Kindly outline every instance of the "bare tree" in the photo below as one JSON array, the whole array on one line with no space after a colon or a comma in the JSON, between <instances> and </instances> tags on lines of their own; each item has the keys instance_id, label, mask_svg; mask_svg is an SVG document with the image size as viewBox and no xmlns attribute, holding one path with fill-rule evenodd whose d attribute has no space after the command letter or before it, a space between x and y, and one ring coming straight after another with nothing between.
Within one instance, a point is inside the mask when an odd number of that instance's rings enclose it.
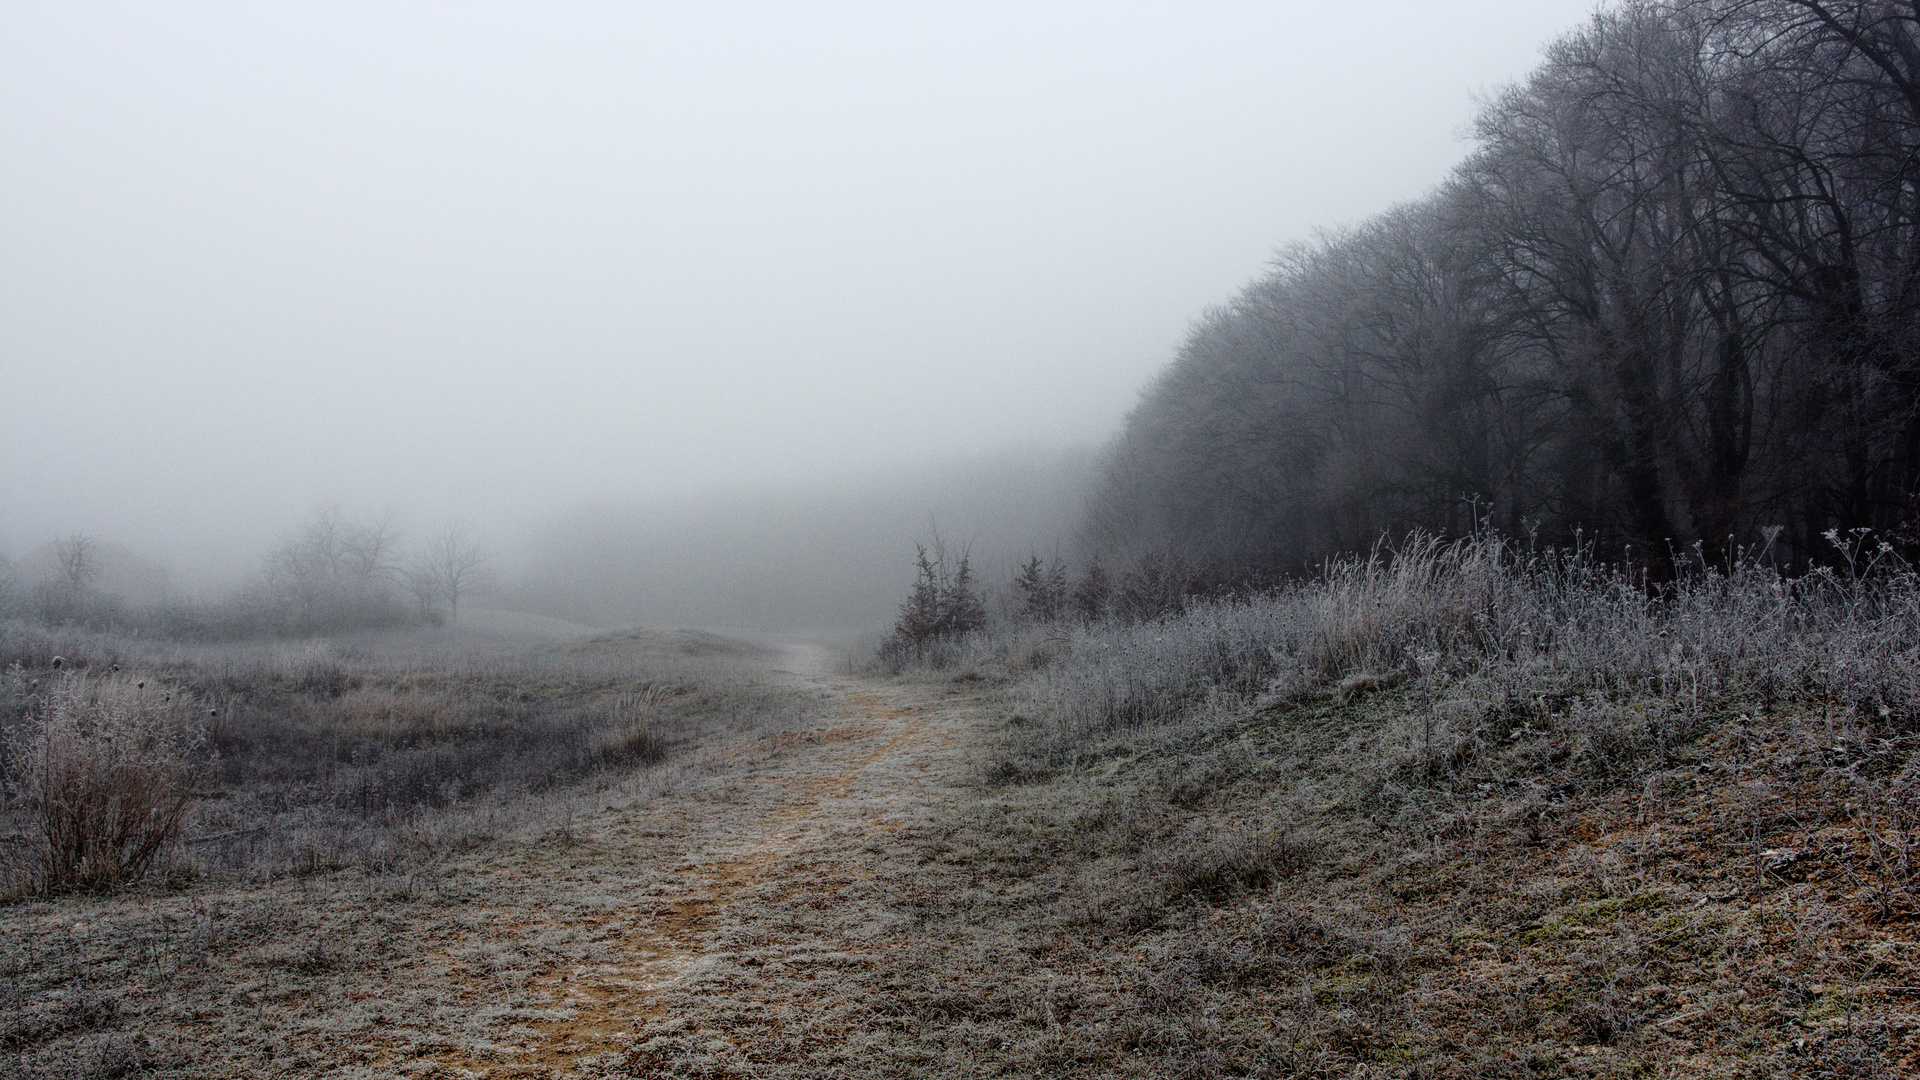
<instances>
[{"instance_id":1,"label":"bare tree","mask_svg":"<svg viewBox=\"0 0 1920 1080\"><path fill-rule=\"evenodd\" d=\"M457 623L460 600L495 580L492 555L473 535L465 523L450 519L431 541L409 576L410 587L423 612L428 613L444 605L449 623Z\"/></svg>"},{"instance_id":2,"label":"bare tree","mask_svg":"<svg viewBox=\"0 0 1920 1080\"><path fill-rule=\"evenodd\" d=\"M52 542L51 549L55 562L57 586L70 598L77 599L87 591L99 574L98 545L94 539L81 533L75 533Z\"/></svg>"},{"instance_id":3,"label":"bare tree","mask_svg":"<svg viewBox=\"0 0 1920 1080\"><path fill-rule=\"evenodd\" d=\"M99 546L93 538L79 532L50 542L47 549L52 565L52 576L40 582L34 591L34 603L39 618L51 624L66 623L87 618L93 598L93 586L100 573Z\"/></svg>"},{"instance_id":4,"label":"bare tree","mask_svg":"<svg viewBox=\"0 0 1920 1080\"><path fill-rule=\"evenodd\" d=\"M355 524L340 537L341 560L346 576L368 590L382 588L396 581L400 573L397 563L399 545L402 537L396 512L387 509L376 519Z\"/></svg>"},{"instance_id":5,"label":"bare tree","mask_svg":"<svg viewBox=\"0 0 1920 1080\"><path fill-rule=\"evenodd\" d=\"M275 605L284 610L300 633L351 625L374 625L404 617L393 590L397 577L395 555L400 535L392 512L370 522L354 521L336 507L322 507L299 534L287 538L267 560L267 578Z\"/></svg>"}]
</instances>

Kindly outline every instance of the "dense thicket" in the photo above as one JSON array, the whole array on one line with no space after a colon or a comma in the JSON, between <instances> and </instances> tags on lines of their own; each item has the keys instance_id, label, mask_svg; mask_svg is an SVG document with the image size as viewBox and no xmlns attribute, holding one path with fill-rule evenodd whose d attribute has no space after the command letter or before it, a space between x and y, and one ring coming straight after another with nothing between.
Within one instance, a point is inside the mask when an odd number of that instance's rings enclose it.
<instances>
[{"instance_id":1,"label":"dense thicket","mask_svg":"<svg viewBox=\"0 0 1920 1080\"><path fill-rule=\"evenodd\" d=\"M1551 47L1533 75L1482 108L1473 155L1428 199L1284 252L1267 275L1206 316L1127 422L1088 514L1094 549L1122 555L1168 549L1217 568L1288 567L1415 527L1457 532L1478 523L1559 542L1583 538L1660 570L1673 555L1720 560L1730 545L1773 544L1773 557L1799 563L1833 549L1822 534L1864 528L1914 541L1920 455L1920 3L1915 0L1696 0L1618 3Z\"/></svg>"}]
</instances>

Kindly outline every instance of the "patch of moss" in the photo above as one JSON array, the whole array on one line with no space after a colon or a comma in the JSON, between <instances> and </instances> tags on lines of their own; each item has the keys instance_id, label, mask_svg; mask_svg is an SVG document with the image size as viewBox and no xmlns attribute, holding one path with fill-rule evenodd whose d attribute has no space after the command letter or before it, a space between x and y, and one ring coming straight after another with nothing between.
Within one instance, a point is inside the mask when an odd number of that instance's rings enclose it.
<instances>
[{"instance_id":1,"label":"patch of moss","mask_svg":"<svg viewBox=\"0 0 1920 1080\"><path fill-rule=\"evenodd\" d=\"M1368 1061L1386 1064L1396 1063L1403 1064L1415 1062L1431 1055L1431 1050L1423 1046L1404 1044L1390 1044L1366 1049L1363 1056Z\"/></svg>"},{"instance_id":2,"label":"patch of moss","mask_svg":"<svg viewBox=\"0 0 1920 1080\"><path fill-rule=\"evenodd\" d=\"M1314 985L1314 997L1317 1004L1324 1006L1346 1004L1365 999L1374 984L1374 976L1366 973L1351 973L1330 976Z\"/></svg>"},{"instance_id":3,"label":"patch of moss","mask_svg":"<svg viewBox=\"0 0 1920 1080\"><path fill-rule=\"evenodd\" d=\"M1522 934L1522 941L1548 940L1565 936L1574 928L1591 928L1617 922L1622 916L1664 908L1668 903L1668 897L1662 893L1642 892L1626 897L1605 897L1576 904L1564 914Z\"/></svg>"}]
</instances>

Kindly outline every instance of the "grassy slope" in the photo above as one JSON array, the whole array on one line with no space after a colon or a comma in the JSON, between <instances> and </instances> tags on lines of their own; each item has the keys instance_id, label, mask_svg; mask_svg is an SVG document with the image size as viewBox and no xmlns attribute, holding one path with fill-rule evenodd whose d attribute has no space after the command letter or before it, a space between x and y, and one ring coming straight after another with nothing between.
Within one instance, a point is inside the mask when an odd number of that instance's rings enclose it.
<instances>
[{"instance_id":1,"label":"grassy slope","mask_svg":"<svg viewBox=\"0 0 1920 1080\"><path fill-rule=\"evenodd\" d=\"M981 765L979 798L923 844L929 934L972 944L965 974L912 1010L911 1039L954 1060L973 1047L968 1074L1199 1076L1887 1076L1920 1073L1920 864L1920 781L1915 576L1788 583L1754 566L1703 576L1662 595L1580 559L1523 557L1488 539L1447 547L1416 539L1396 560L1354 560L1269 601L1202 607L1150 625L1016 632L944 649L938 665L1008 684L1000 748Z\"/></svg>"},{"instance_id":2,"label":"grassy slope","mask_svg":"<svg viewBox=\"0 0 1920 1080\"><path fill-rule=\"evenodd\" d=\"M1404 748L1401 718L1427 703L1390 691L1344 701L1333 695L1109 741L1050 777L997 784L921 846L931 882L922 912L934 936L974 944L973 989L920 995L911 1038L947 1052L970 1045L1013 1071L1063 1075L1234 1076L1901 1075L1920 1062L1920 966L1910 878L1884 863L1850 808L1831 799L1830 769L1886 770L1912 747L1795 710L1712 728L1630 782L1584 782L1552 764L1556 739L1523 737L1458 793L1431 789L1390 809L1375 762Z\"/></svg>"}]
</instances>

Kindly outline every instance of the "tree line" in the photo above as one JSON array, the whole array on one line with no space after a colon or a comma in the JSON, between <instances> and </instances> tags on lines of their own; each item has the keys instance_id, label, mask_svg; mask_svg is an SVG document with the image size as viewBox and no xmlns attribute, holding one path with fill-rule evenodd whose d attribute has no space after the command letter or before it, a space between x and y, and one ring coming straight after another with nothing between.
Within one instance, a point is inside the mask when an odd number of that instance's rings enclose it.
<instances>
[{"instance_id":1,"label":"tree line","mask_svg":"<svg viewBox=\"0 0 1920 1080\"><path fill-rule=\"evenodd\" d=\"M1657 574L1763 547L1770 558L1801 566L1834 549L1825 536L1865 529L1911 547L1920 529L1920 3L1913 0L1642 0L1615 4L1554 44L1531 76L1482 106L1471 154L1430 197L1284 251L1264 276L1200 320L1111 447L1086 520L1088 546L1115 561L1170 551L1220 574L1282 571L1415 528L1454 533L1489 527L1623 556Z\"/></svg>"},{"instance_id":2,"label":"tree line","mask_svg":"<svg viewBox=\"0 0 1920 1080\"><path fill-rule=\"evenodd\" d=\"M264 556L258 574L222 598L201 601L171 596L140 605L130 604L102 578L113 546L81 532L50 541L39 554L40 572L31 581L0 560L0 617L17 617L46 625L151 632L172 636L216 638L295 636L426 623L442 625L458 621L461 604L496 581L491 553L465 524L450 520L409 553L394 514L358 519L331 507L323 507Z\"/></svg>"}]
</instances>

